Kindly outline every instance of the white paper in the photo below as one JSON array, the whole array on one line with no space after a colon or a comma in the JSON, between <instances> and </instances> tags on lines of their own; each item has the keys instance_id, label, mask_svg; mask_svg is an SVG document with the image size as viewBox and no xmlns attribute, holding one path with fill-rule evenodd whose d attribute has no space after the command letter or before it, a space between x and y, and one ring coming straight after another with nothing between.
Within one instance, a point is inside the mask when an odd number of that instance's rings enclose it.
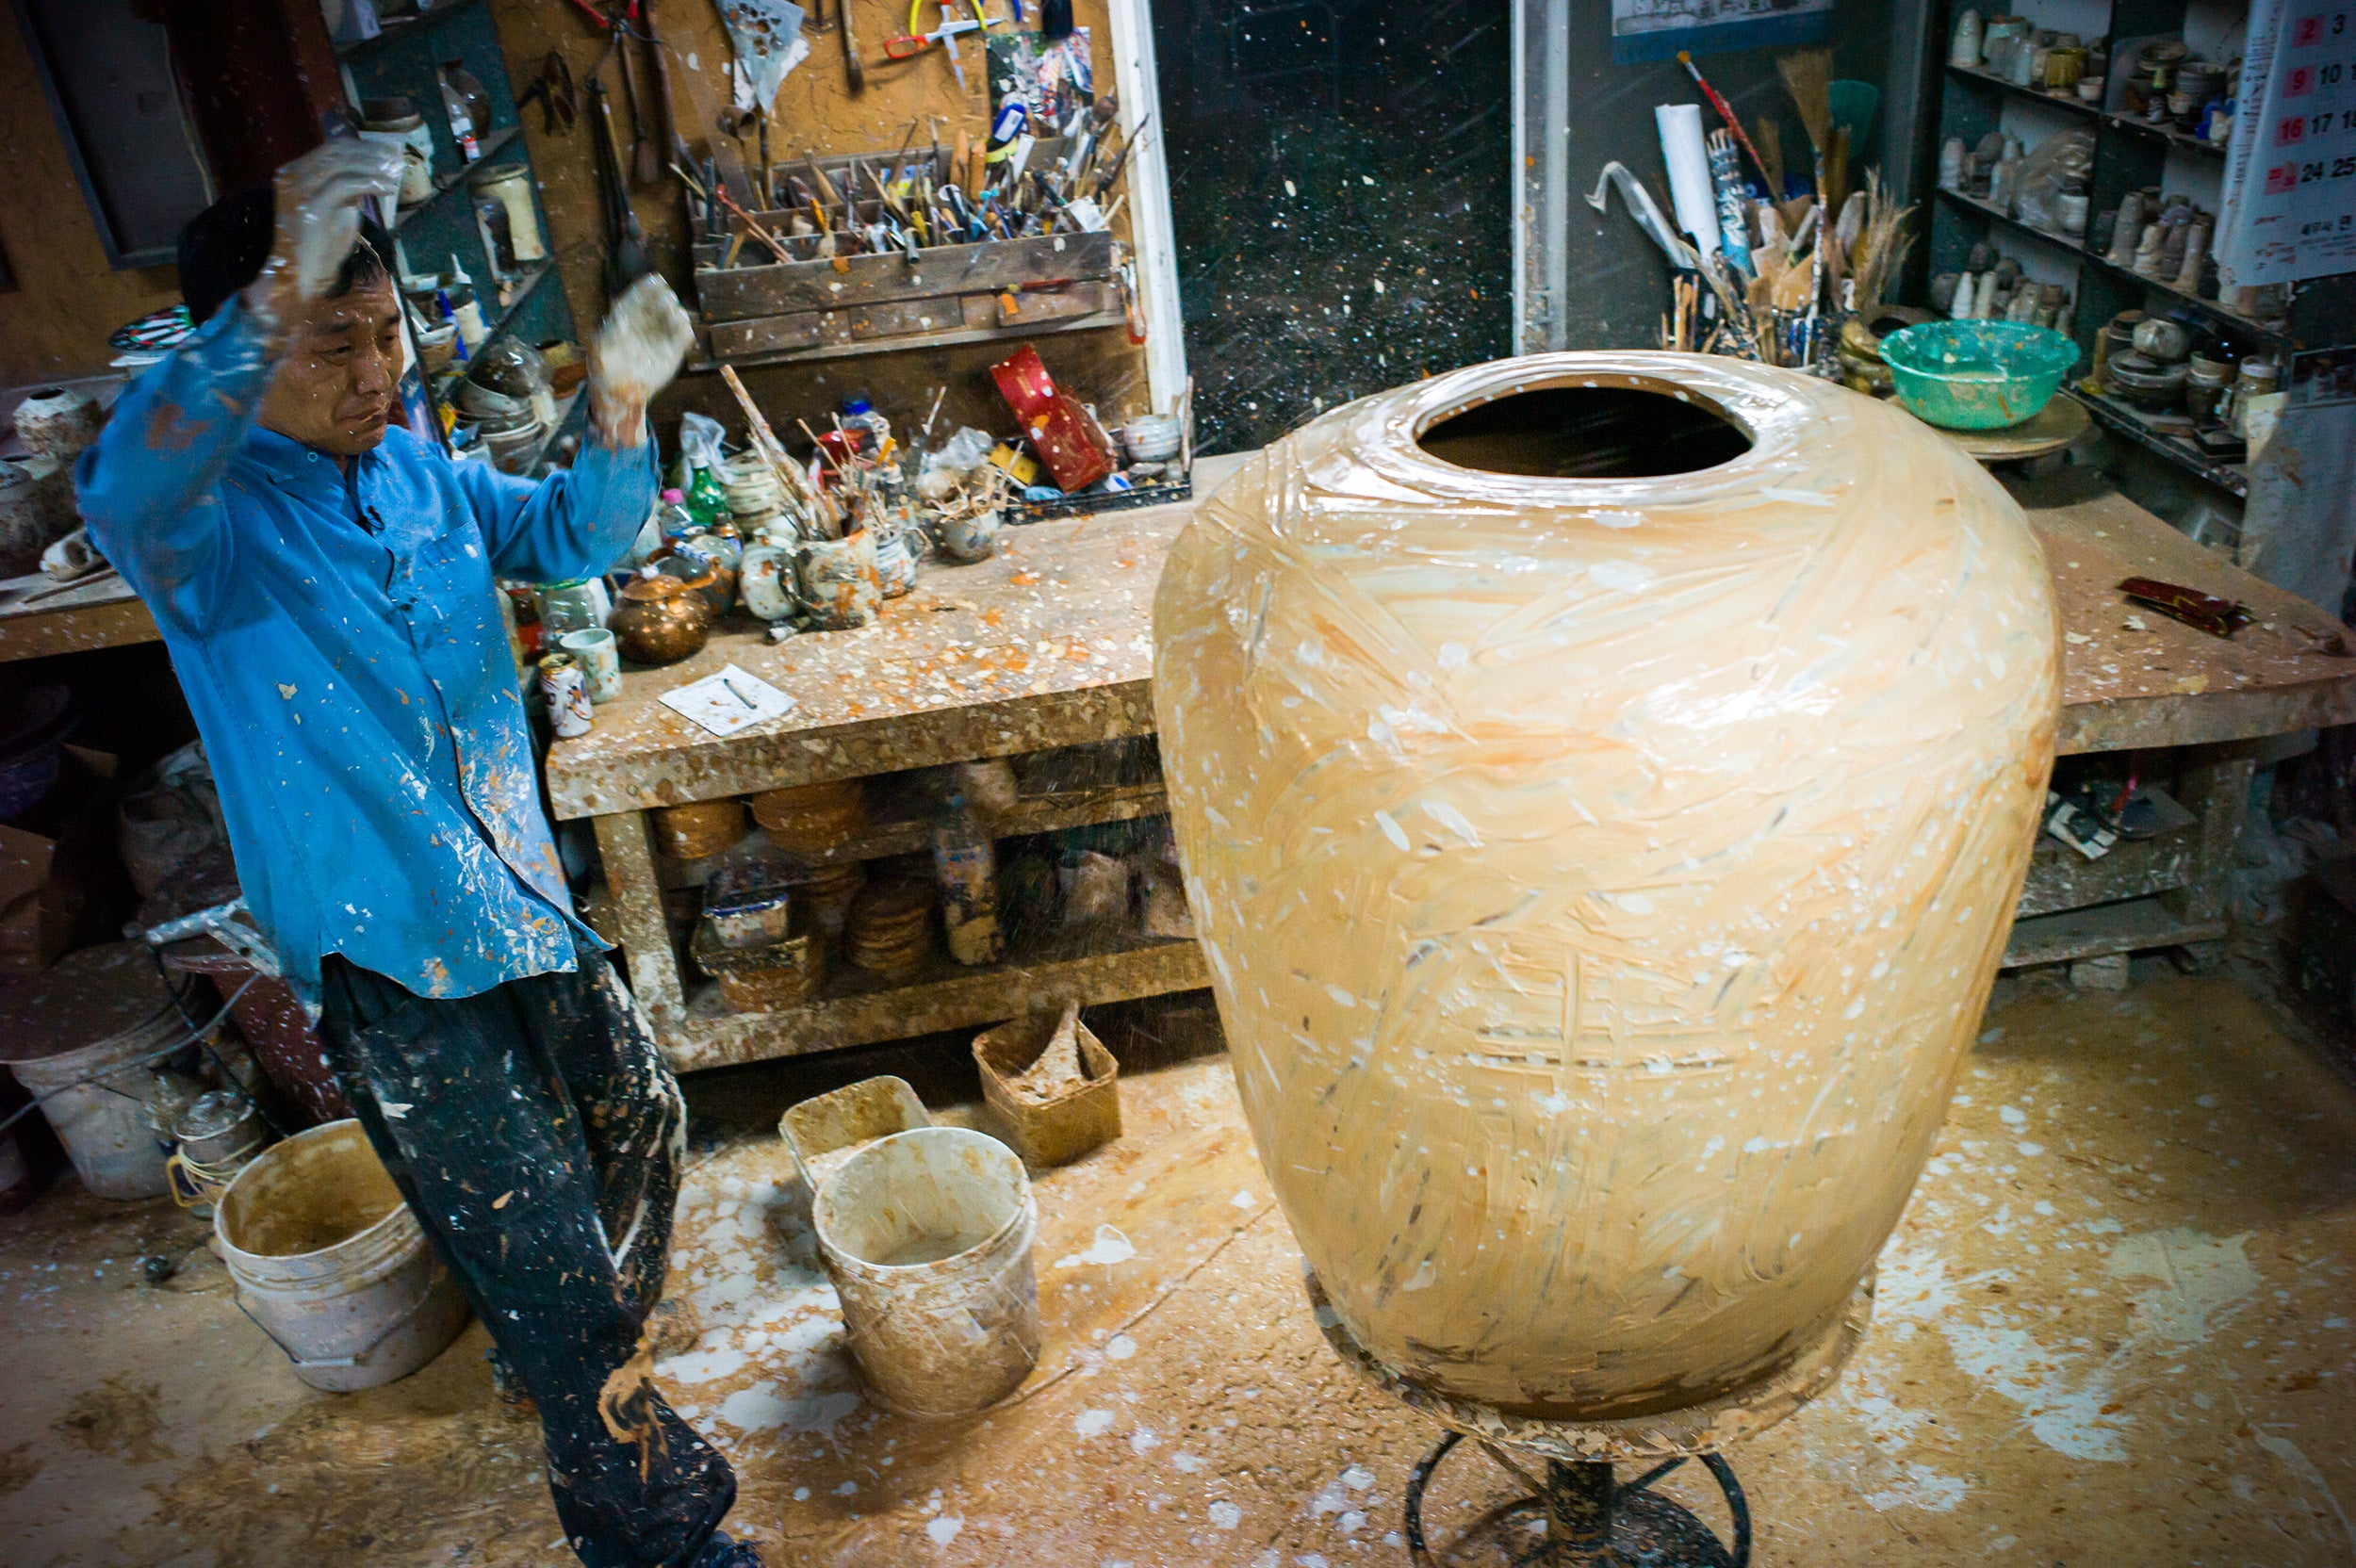
<instances>
[{"instance_id":1,"label":"white paper","mask_svg":"<svg viewBox=\"0 0 2356 1568\"><path fill-rule=\"evenodd\" d=\"M1718 207L1710 176L1700 110L1693 105L1664 105L1656 106L1656 121L1670 182L1674 208L1679 227L1687 233L1704 257L1721 251Z\"/></svg>"},{"instance_id":2,"label":"white paper","mask_svg":"<svg viewBox=\"0 0 2356 1568\"><path fill-rule=\"evenodd\" d=\"M729 663L719 672L662 694L659 701L714 734L725 737L790 712L797 706L794 697Z\"/></svg>"}]
</instances>

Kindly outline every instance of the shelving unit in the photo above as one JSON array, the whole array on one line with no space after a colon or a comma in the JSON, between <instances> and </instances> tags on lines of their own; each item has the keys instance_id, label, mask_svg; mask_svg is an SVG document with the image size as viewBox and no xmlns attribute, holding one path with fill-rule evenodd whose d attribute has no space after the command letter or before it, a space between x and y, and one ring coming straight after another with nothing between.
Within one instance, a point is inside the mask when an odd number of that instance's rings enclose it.
<instances>
[{"instance_id":1,"label":"shelving unit","mask_svg":"<svg viewBox=\"0 0 2356 1568\"><path fill-rule=\"evenodd\" d=\"M2153 186L2190 192L2205 210L2217 211L2227 147L2123 112L2119 96L2127 61L2141 45L2157 38L2215 35L2226 12L2201 0L2043 0L2020 9L2033 24L2106 41L2113 65L2102 102L2089 104L2073 94L2018 85L1984 69L1944 64L1930 79L1939 98L1931 160L1949 137L1972 146L1991 131L2009 130L2033 151L2044 136L2080 127L2094 133L2088 222L2117 207L2125 192ZM1934 273L1960 270L1974 243L1988 238L2041 281L2064 283L2073 293L2073 333L2081 348L2080 374L2089 368L2099 328L2125 308L2174 317L2245 351L2267 351L2284 360L2356 340L2356 273L2297 285L2284 318L2261 322L2174 283L2141 277L2074 237L2041 229L1965 192L1939 188L1931 206L1927 268ZM2070 389L2106 432L2239 502L2251 493L2247 465L2217 461L2192 444L2152 429L2147 415L2075 383ZM1938 38L1942 56L1962 0L1939 8Z\"/></svg>"},{"instance_id":2,"label":"shelving unit","mask_svg":"<svg viewBox=\"0 0 2356 1568\"><path fill-rule=\"evenodd\" d=\"M497 267L466 182L495 163L531 164L492 8L482 0L446 0L417 16L387 21L380 37L336 48L353 105L369 98L402 96L422 115L434 141L434 194L396 212L389 226L407 264L420 271L446 271L454 256L474 285L488 332L477 353L513 333L536 347L577 335L563 288L542 286L557 269L552 258L525 264L508 276L505 303L499 303ZM436 66L455 59L485 86L492 123L478 141L479 156L467 161L451 133L439 87ZM427 390L438 412L447 405L448 380ZM535 207L544 237L552 235L535 180ZM543 446L551 448L565 427L561 419Z\"/></svg>"}]
</instances>

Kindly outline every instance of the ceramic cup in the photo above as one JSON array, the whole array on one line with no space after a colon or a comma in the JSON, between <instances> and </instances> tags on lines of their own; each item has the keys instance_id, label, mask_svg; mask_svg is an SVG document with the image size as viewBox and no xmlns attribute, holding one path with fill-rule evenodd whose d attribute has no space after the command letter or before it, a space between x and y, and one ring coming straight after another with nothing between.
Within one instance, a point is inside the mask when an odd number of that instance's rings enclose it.
<instances>
[{"instance_id":1,"label":"ceramic cup","mask_svg":"<svg viewBox=\"0 0 2356 1568\"><path fill-rule=\"evenodd\" d=\"M612 630L601 628L566 632L559 640L559 647L580 662L588 696L593 704L610 703L622 694L618 644Z\"/></svg>"}]
</instances>

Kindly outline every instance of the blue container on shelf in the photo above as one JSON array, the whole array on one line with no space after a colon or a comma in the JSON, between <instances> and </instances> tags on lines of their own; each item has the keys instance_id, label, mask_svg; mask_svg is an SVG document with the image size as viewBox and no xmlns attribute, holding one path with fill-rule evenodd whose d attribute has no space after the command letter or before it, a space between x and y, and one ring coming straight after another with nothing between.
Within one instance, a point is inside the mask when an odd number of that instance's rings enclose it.
<instances>
[{"instance_id":1,"label":"blue container on shelf","mask_svg":"<svg viewBox=\"0 0 2356 1568\"><path fill-rule=\"evenodd\" d=\"M2058 332L2024 323L1973 319L1928 322L1905 329L1880 340L1880 355L1891 372L1897 400L1910 412L1932 425L1950 430L1981 431L2005 428L2035 417L2050 400L2079 356L2078 344Z\"/></svg>"}]
</instances>

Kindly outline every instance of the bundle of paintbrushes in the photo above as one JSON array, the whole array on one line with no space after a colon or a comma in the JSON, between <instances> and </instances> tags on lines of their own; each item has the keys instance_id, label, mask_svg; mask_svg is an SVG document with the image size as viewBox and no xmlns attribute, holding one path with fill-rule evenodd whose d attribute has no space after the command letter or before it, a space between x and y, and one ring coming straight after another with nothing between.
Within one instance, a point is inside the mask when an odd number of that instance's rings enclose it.
<instances>
[{"instance_id":1,"label":"bundle of paintbrushes","mask_svg":"<svg viewBox=\"0 0 2356 1568\"><path fill-rule=\"evenodd\" d=\"M927 250L1057 234L1096 233L1109 228L1126 204L1125 194L1106 203L1127 162L1136 136L1121 136L1110 98L1076 111L1058 137L1015 136L1001 145L976 145L961 132L955 146L935 142L929 150L822 158L813 154L768 170L767 210L750 213L710 173L672 166L689 194L708 241L723 248L711 263L725 268L897 253L914 261Z\"/></svg>"},{"instance_id":2,"label":"bundle of paintbrushes","mask_svg":"<svg viewBox=\"0 0 2356 1568\"><path fill-rule=\"evenodd\" d=\"M1601 211L1606 181L1617 181L1639 224L1675 268L1672 308L1661 319L1661 342L1671 348L1747 357L1834 374L1833 344L1841 318L1874 307L1892 286L1911 242L1906 227L1913 210L1890 204L1871 171L1864 190L1847 191L1851 131L1831 110L1831 53L1805 49L1780 57L1775 64L1809 141L1813 180L1803 193L1787 198L1781 139L1773 121L1761 120L1755 140L1688 55L1679 58L1724 126L1701 139L1691 109L1665 106L1659 111L1679 237L1635 177L1619 164L1609 165L1589 202Z\"/></svg>"}]
</instances>

